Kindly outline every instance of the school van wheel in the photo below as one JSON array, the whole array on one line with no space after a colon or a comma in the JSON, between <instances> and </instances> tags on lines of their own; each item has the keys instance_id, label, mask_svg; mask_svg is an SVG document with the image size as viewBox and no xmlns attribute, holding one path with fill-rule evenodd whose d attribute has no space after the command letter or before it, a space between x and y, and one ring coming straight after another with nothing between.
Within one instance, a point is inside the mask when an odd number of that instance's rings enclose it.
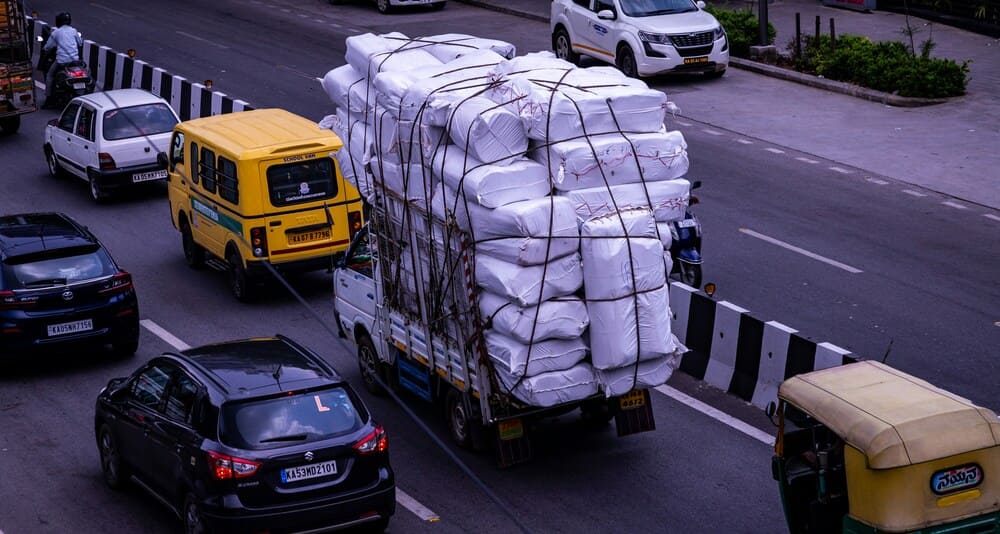
<instances>
[{"instance_id":1,"label":"school van wheel","mask_svg":"<svg viewBox=\"0 0 1000 534\"><path fill-rule=\"evenodd\" d=\"M208 528L204 521L204 518L201 506L194 494L188 492L184 499L182 513L183 526L185 534L205 534L209 532Z\"/></svg>"},{"instance_id":2,"label":"school van wheel","mask_svg":"<svg viewBox=\"0 0 1000 534\"><path fill-rule=\"evenodd\" d=\"M618 48L616 58L616 65L627 77L634 78L639 78L635 56L631 49L628 45L623 44Z\"/></svg>"},{"instance_id":3,"label":"school van wheel","mask_svg":"<svg viewBox=\"0 0 1000 534\"><path fill-rule=\"evenodd\" d=\"M50 176L54 178L60 178L64 176L65 172L61 166L55 153L51 146L46 145L44 150L45 152L47 165Z\"/></svg>"},{"instance_id":4,"label":"school van wheel","mask_svg":"<svg viewBox=\"0 0 1000 534\"><path fill-rule=\"evenodd\" d=\"M385 383L384 374L379 371L380 366L375 346L369 336L362 334L358 341L358 358L360 371L365 389L374 395L380 396L384 396L386 393L383 387L379 384L378 379Z\"/></svg>"},{"instance_id":5,"label":"school van wheel","mask_svg":"<svg viewBox=\"0 0 1000 534\"><path fill-rule=\"evenodd\" d=\"M92 169L88 169L87 176L88 174L88 182L90 195L93 201L99 203L103 203L108 200L109 196L100 186L98 182L98 176Z\"/></svg>"},{"instance_id":6,"label":"school van wheel","mask_svg":"<svg viewBox=\"0 0 1000 534\"><path fill-rule=\"evenodd\" d=\"M379 12L383 14L387 14L391 12L393 7L388 0L377 0L377 8Z\"/></svg>"},{"instance_id":7,"label":"school van wheel","mask_svg":"<svg viewBox=\"0 0 1000 534\"><path fill-rule=\"evenodd\" d=\"M104 424L99 428L98 439L98 443L100 458L104 480L109 487L116 490L122 489L129 476L126 467L122 464L120 451L117 442L108 425Z\"/></svg>"},{"instance_id":8,"label":"school van wheel","mask_svg":"<svg viewBox=\"0 0 1000 534\"><path fill-rule=\"evenodd\" d=\"M452 440L460 447L471 450L473 446L472 433L477 421L473 415L469 413L461 393L457 390L450 387L445 400L445 406L447 422Z\"/></svg>"},{"instance_id":9,"label":"school van wheel","mask_svg":"<svg viewBox=\"0 0 1000 534\"><path fill-rule=\"evenodd\" d=\"M250 302L252 293L244 265L239 253L234 251L227 254L228 269L230 288L233 295L241 302Z\"/></svg>"},{"instance_id":10,"label":"school van wheel","mask_svg":"<svg viewBox=\"0 0 1000 534\"><path fill-rule=\"evenodd\" d=\"M18 131L21 121L20 115L13 115L1 118L0 119L0 132L4 135L13 135Z\"/></svg>"},{"instance_id":11,"label":"school van wheel","mask_svg":"<svg viewBox=\"0 0 1000 534\"><path fill-rule=\"evenodd\" d=\"M194 240L191 228L186 217L182 216L179 224L181 233L183 250L186 264L193 269L199 269L205 266L205 249L198 245Z\"/></svg>"},{"instance_id":12,"label":"school van wheel","mask_svg":"<svg viewBox=\"0 0 1000 534\"><path fill-rule=\"evenodd\" d=\"M553 48L555 55L559 58L574 64L578 64L580 60L580 55L576 53L572 50L571 39L565 27L559 26L553 34Z\"/></svg>"}]
</instances>

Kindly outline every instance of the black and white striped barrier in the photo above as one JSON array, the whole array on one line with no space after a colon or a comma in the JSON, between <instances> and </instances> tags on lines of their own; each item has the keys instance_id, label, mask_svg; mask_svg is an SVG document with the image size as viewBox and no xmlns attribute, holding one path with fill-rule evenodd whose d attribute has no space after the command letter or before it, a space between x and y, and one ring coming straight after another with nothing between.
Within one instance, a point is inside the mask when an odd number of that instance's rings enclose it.
<instances>
[{"instance_id":1,"label":"black and white striped barrier","mask_svg":"<svg viewBox=\"0 0 1000 534\"><path fill-rule=\"evenodd\" d=\"M673 281L670 288L670 302L672 313L672 327L679 340L690 349L682 358L681 371L762 408L777 398L778 387L782 381L797 374L852 363L858 360L849 351L829 343L817 343L798 334L796 330L776 321L763 321L751 315L749 311L727 301L717 301L689 286Z\"/></svg>"},{"instance_id":2,"label":"black and white striped barrier","mask_svg":"<svg viewBox=\"0 0 1000 534\"><path fill-rule=\"evenodd\" d=\"M200 83L191 82L180 76L173 75L164 70L89 40L84 40L83 58L87 63L96 82L96 89L100 91L125 88L139 88L147 90L169 102L182 120L204 117L253 109L247 102L229 97L225 94L211 89ZM42 35L43 29L48 24L36 18L33 22L34 35ZM38 58L43 44L36 41L33 58Z\"/></svg>"}]
</instances>

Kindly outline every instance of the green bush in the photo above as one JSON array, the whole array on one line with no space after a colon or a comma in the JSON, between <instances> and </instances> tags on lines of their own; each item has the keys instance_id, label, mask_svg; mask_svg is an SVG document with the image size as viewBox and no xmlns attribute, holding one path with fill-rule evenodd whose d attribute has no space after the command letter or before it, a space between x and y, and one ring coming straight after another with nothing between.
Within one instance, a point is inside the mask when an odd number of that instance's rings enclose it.
<instances>
[{"instance_id":1,"label":"green bush","mask_svg":"<svg viewBox=\"0 0 1000 534\"><path fill-rule=\"evenodd\" d=\"M759 24L758 19L754 13L746 9L730 10L708 6L704 9L712 14L720 23L726 31L730 46L730 54L735 57L750 58L750 47L758 44ZM768 22L768 44L773 44L776 36L776 31L773 25Z\"/></svg>"},{"instance_id":2,"label":"green bush","mask_svg":"<svg viewBox=\"0 0 1000 534\"><path fill-rule=\"evenodd\" d=\"M803 56L795 60L797 70L835 80L852 83L880 91L910 97L937 98L964 95L967 83L968 62L957 63L953 60L932 58L926 54L914 55L903 42L886 41L875 43L865 37L847 34L838 37L835 43L829 36L804 36ZM788 47L794 51L794 41Z\"/></svg>"}]
</instances>

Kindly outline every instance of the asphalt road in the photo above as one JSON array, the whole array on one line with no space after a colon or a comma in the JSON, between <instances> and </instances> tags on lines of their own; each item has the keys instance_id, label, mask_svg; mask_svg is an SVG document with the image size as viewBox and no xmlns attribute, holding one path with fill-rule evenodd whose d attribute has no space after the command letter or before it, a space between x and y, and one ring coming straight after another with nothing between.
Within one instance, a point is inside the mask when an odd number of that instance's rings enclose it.
<instances>
[{"instance_id":1,"label":"asphalt road","mask_svg":"<svg viewBox=\"0 0 1000 534\"><path fill-rule=\"evenodd\" d=\"M687 118L673 125L688 137L692 177L705 181L698 210L706 226L707 277L720 285L720 297L859 353L879 358L893 339L889 362L996 409L997 384L981 377L995 376L1000 317L996 226L976 211L941 205L950 199L851 167L851 161L829 161L728 131L724 123L705 124ZM459 454L530 530L539 532L704 531L771 532L784 529L775 486L770 477L768 446L655 393L658 431L622 439L584 429L571 414L539 428L534 464L498 472L487 456ZM281 106L316 120L332 110L314 78L343 63L345 36L365 31L401 31L412 36L456 31L507 39L524 52L548 47L547 26L454 3L440 14L418 11L384 18L362 2L335 9L317 0L305 3L279 0L264 2L172 2L167 6L145 6L142 14L128 2L109 0L96 4L77 2L33 2L43 19L61 8L73 10L75 24L87 37L120 50L135 48L144 60L193 80L212 79L218 89L259 106ZM83 182L48 178L40 149L42 127L55 112L40 112L26 117L20 134L0 141L0 213L50 208L66 211L88 224L135 276L143 318L156 323L190 345L282 331L321 353L357 384L353 348L331 336L290 296L279 290L254 305L241 305L229 296L222 273L189 271L184 265L178 236L170 226L163 187L153 187L106 206L91 204ZM169 514L138 492L118 494L103 487L92 433L93 398L110 377L124 374L170 346L144 328L139 355L128 361L113 361L96 354L78 354L6 368L0 375L0 528L5 532L166 532L178 529ZM400 488L442 518L431 524L401 506L390 530L397 532L516 532L507 515L458 470L418 426L387 400L366 398L387 427ZM719 101L737 102L756 75L736 72L710 83L690 79L653 81L684 108L684 94L717 92ZM317 272L292 282L323 317L331 317L329 277ZM740 228L769 236L862 270L855 274L755 238ZM724 398L715 400L726 411L749 418L756 414L744 405ZM428 407L417 412L438 436L444 427ZM671 383L692 394L703 394L699 385L679 377Z\"/></svg>"}]
</instances>

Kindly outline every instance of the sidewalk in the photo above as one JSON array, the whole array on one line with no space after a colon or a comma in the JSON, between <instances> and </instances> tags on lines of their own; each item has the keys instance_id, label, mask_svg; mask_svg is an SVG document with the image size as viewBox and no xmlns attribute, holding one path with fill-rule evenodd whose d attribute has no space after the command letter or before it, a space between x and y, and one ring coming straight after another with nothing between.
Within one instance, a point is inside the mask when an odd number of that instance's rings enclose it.
<instances>
[{"instance_id":1,"label":"sidewalk","mask_svg":"<svg viewBox=\"0 0 1000 534\"><path fill-rule=\"evenodd\" d=\"M727 94L739 93L739 99L720 103L717 92L709 89L668 94L686 117L839 162L994 209L1000 209L1000 40L910 16L910 27L919 28L913 39L918 46L930 37L936 44L932 56L960 61L969 60L970 72L967 94L937 105L909 108L895 107L835 92L815 77L811 87L774 77L748 60L733 60L728 74L718 83L727 84ZM814 34L816 16L820 17L822 34L829 34L830 18L834 19L837 34L865 35L875 41L904 40L905 15L880 11L864 13L824 6L820 0L778 0L768 5L769 20L778 33L774 44L783 52L795 34L795 15L799 12L802 33ZM551 2L545 0L457 0L465 3L548 23Z\"/></svg>"}]
</instances>

